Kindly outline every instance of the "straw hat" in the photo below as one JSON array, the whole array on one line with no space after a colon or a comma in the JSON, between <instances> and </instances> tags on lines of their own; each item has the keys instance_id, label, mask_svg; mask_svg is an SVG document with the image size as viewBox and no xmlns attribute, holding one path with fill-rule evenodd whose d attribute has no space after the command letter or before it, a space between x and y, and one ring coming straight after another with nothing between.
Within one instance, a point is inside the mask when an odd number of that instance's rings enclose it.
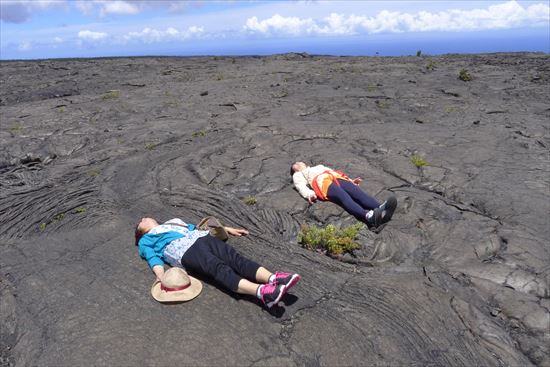
<instances>
[{"instance_id":1,"label":"straw hat","mask_svg":"<svg viewBox=\"0 0 550 367\"><path fill-rule=\"evenodd\" d=\"M181 302L188 301L199 295L202 290L202 285L200 281L195 278L188 275L182 268L176 267L172 267L165 272L161 281L157 281L152 285L151 292L153 298L160 302Z\"/></svg>"}]
</instances>

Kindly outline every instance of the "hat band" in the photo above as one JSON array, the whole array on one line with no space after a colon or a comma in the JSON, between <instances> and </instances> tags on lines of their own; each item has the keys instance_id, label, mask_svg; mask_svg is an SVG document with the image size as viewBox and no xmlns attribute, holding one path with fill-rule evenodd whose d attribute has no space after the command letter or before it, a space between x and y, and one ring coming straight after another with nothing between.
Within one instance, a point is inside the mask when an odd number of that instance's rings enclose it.
<instances>
[{"instance_id":1,"label":"hat band","mask_svg":"<svg viewBox=\"0 0 550 367\"><path fill-rule=\"evenodd\" d=\"M169 288L171 287L165 287L161 282L161 290L168 292L180 291L185 289L189 287L190 287L191 283L189 283L183 286L179 287Z\"/></svg>"}]
</instances>

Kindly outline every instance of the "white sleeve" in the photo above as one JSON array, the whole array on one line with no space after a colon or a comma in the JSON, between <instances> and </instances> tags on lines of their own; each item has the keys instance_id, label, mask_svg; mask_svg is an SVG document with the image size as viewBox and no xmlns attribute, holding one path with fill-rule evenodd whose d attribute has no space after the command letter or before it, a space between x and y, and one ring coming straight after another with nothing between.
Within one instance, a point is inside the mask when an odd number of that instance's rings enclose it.
<instances>
[{"instance_id":1,"label":"white sleeve","mask_svg":"<svg viewBox=\"0 0 550 367\"><path fill-rule=\"evenodd\" d=\"M303 174L299 173L301 172L296 172L293 176L293 182L295 187L303 198L307 199L314 195L314 191L309 188L308 189L308 184L306 179Z\"/></svg>"}]
</instances>

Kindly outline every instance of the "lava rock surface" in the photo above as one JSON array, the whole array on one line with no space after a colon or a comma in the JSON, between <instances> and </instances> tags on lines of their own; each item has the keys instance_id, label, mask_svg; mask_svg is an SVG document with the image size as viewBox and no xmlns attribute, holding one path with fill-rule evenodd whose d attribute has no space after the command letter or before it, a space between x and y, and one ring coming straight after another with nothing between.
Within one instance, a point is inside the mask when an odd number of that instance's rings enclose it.
<instances>
[{"instance_id":1,"label":"lava rock surface","mask_svg":"<svg viewBox=\"0 0 550 367\"><path fill-rule=\"evenodd\" d=\"M297 53L264 57L120 58L0 62L0 366L49 365L86 365L321 366L354 365L549 366L549 236L550 56L520 53L407 57L323 57ZM248 228L251 236L229 240L238 251L274 270L298 271L303 278L279 306L267 311L256 300L227 293L206 280L202 295L191 302L177 305L158 304L148 293L154 277L134 247L133 227L143 215L165 220L176 217L195 224L204 215L215 215L230 225ZM362 248L340 260L301 248L296 239L301 225L350 225L356 221L334 204L323 202L311 206L293 189L288 171L294 160L330 166L363 178L362 188L381 200L392 192L399 200L394 218L379 234L363 229L359 238ZM466 68L474 79L464 83L457 75ZM416 167L410 158L421 157L427 165ZM248 195L257 199L252 206L242 201Z\"/></svg>"}]
</instances>

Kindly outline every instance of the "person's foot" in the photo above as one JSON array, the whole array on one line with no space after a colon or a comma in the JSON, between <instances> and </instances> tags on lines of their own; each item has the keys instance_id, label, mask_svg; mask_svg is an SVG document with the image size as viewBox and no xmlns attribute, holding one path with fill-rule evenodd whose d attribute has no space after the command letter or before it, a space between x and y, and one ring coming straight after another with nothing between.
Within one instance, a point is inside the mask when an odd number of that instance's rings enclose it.
<instances>
[{"instance_id":1,"label":"person's foot","mask_svg":"<svg viewBox=\"0 0 550 367\"><path fill-rule=\"evenodd\" d=\"M378 208L382 210L381 215L381 219L380 224L386 223L390 221L393 215L397 205L397 201L396 197L392 195L381 205Z\"/></svg>"},{"instance_id":2,"label":"person's foot","mask_svg":"<svg viewBox=\"0 0 550 367\"><path fill-rule=\"evenodd\" d=\"M270 283L270 284L279 285L283 285L284 287L284 292L286 293L292 287L301 279L300 275L296 273L276 272L275 275Z\"/></svg>"},{"instance_id":3,"label":"person's foot","mask_svg":"<svg viewBox=\"0 0 550 367\"><path fill-rule=\"evenodd\" d=\"M279 302L285 293L284 285L265 284L260 286L261 287L259 291L260 295L260 299L266 307L270 308Z\"/></svg>"},{"instance_id":4,"label":"person's foot","mask_svg":"<svg viewBox=\"0 0 550 367\"><path fill-rule=\"evenodd\" d=\"M381 223L382 217L382 210L379 208L375 208L367 213L366 219L366 223L369 229L374 229L378 227Z\"/></svg>"}]
</instances>

